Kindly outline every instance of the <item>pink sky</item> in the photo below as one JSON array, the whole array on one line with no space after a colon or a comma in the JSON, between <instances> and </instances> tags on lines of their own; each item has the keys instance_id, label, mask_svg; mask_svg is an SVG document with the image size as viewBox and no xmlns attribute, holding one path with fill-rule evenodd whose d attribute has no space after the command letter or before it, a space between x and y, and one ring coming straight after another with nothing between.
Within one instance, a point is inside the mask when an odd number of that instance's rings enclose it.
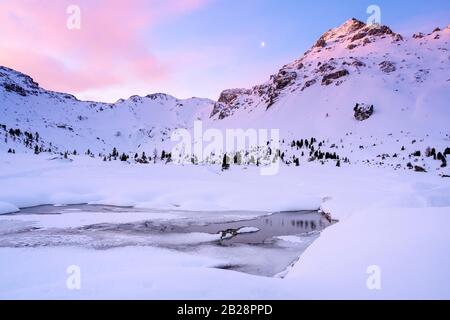
<instances>
[{"instance_id":1,"label":"pink sky","mask_svg":"<svg viewBox=\"0 0 450 320\"><path fill-rule=\"evenodd\" d=\"M163 81L171 75L171 66L157 58L152 52L149 44L142 36L143 31L148 32L159 24L198 9L205 5L208 0L78 0L74 1L56 0L39 1L34 0L0 1L0 17L2 24L0 31L0 64L7 66L30 75L44 87L49 89L83 95L83 92L93 92L92 98L97 98L95 92L111 92L111 88L116 88L116 96L120 96L121 87L125 87L137 82L151 86L152 83ZM69 30L66 25L69 15L66 11L70 4L77 4L81 10L81 30ZM122 94L128 94L126 88ZM109 99L105 96L100 98Z\"/></svg>"}]
</instances>

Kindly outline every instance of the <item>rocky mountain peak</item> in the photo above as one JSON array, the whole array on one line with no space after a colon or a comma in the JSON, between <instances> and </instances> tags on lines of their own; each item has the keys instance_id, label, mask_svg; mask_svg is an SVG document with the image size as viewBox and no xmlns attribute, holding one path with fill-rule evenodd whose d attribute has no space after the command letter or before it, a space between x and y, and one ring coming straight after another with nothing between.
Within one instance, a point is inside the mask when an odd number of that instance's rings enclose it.
<instances>
[{"instance_id":1,"label":"rocky mountain peak","mask_svg":"<svg viewBox=\"0 0 450 320\"><path fill-rule=\"evenodd\" d=\"M348 20L338 27L330 30L325 33L322 37L325 41L329 41L329 40L342 38L354 33L359 30L367 26L365 23L354 18Z\"/></svg>"},{"instance_id":2,"label":"rocky mountain peak","mask_svg":"<svg viewBox=\"0 0 450 320\"><path fill-rule=\"evenodd\" d=\"M320 87L332 89L360 77L370 77L374 82L379 81L387 82L395 80L395 92L399 92L398 87L400 83L411 81L415 84L426 82L433 72L429 65L424 66L425 61L432 61L441 56L439 52L447 52L447 48L441 48L440 45L449 36L448 29L437 31L430 37L420 33L415 34L411 39L406 39L386 26L377 24L367 24L354 18L348 20L338 27L330 30L323 34L314 46L295 61L285 65L265 83L255 86L250 89L240 89L224 90L215 106L210 118L219 120L230 117L240 112L252 112L257 108L268 110L274 107L288 104L292 100L302 100L303 96L307 97L309 92L316 90ZM445 39L441 42L429 41L440 38ZM417 38L427 38L418 44ZM445 58L441 58L440 64L446 63ZM435 72L440 73L441 68ZM393 78L395 74L397 81Z\"/></svg>"},{"instance_id":3,"label":"rocky mountain peak","mask_svg":"<svg viewBox=\"0 0 450 320\"><path fill-rule=\"evenodd\" d=\"M365 45L374 42L378 38L385 38L389 37L396 41L400 41L404 38L399 34L395 33L388 27L384 25L374 24L367 24L354 18L348 20L338 27L328 31L321 36L313 47L313 49L321 50L323 48L338 44L345 44L349 50L361 45Z\"/></svg>"}]
</instances>

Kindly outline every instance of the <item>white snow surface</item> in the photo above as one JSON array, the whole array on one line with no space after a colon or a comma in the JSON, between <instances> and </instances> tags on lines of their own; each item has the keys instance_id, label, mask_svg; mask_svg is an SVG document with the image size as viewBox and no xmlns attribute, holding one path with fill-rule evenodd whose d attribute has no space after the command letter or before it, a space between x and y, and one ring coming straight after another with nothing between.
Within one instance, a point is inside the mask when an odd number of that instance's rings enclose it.
<instances>
[{"instance_id":1,"label":"white snow surface","mask_svg":"<svg viewBox=\"0 0 450 320\"><path fill-rule=\"evenodd\" d=\"M203 253L180 253L148 247L96 250L77 248L0 248L0 298L157 298L206 299L261 298L288 299L307 298L449 298L450 237L447 230L450 219L450 186L446 179L435 175L397 171L361 166L347 166L337 170L335 166L311 165L297 168L283 166L277 176L261 176L258 168L233 168L225 173L210 167L165 165L143 166L114 162L106 164L82 155L69 163L55 163L43 155L17 154L2 156L0 170L0 201L19 207L43 204L59 204L93 202L129 203L160 210L162 214L144 217L131 215L127 218L132 222L142 218L155 219L176 219L177 210L198 210L214 212L232 210L279 210L322 209L338 219L338 223L325 230L288 273L285 279L272 279L210 268L228 261L215 261ZM67 266L75 264L81 267L84 280L80 291L67 290L65 283ZM43 226L52 227L65 225L47 217L2 215L0 223L37 221ZM373 265L379 266L382 272L382 290L371 291L366 288L367 268ZM193 234L166 241L178 243L193 243L217 239L218 235ZM80 213L68 211L65 226L74 226L99 220L73 221L70 217ZM188 217L189 211L179 214Z\"/></svg>"},{"instance_id":2,"label":"white snow surface","mask_svg":"<svg viewBox=\"0 0 450 320\"><path fill-rule=\"evenodd\" d=\"M239 234L250 233L254 233L259 231L261 230L255 227L242 227L244 228L240 228L237 232Z\"/></svg>"},{"instance_id":3,"label":"white snow surface","mask_svg":"<svg viewBox=\"0 0 450 320\"><path fill-rule=\"evenodd\" d=\"M0 214L5 214L14 212L18 212L20 210L17 207L9 203L4 202L0 202Z\"/></svg>"}]
</instances>

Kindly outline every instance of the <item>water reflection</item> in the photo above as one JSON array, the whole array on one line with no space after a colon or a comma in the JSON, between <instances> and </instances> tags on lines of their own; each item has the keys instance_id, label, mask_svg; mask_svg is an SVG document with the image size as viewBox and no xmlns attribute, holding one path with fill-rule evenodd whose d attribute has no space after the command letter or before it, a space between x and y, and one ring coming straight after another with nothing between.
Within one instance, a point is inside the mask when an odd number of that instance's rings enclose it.
<instances>
[{"instance_id":1,"label":"water reflection","mask_svg":"<svg viewBox=\"0 0 450 320\"><path fill-rule=\"evenodd\" d=\"M218 233L225 230L237 230L244 227L253 227L261 230L257 232L248 234L238 234L234 237L230 239L225 239L220 242L224 245L241 244L266 244L272 242L274 237L292 235L302 235L322 230L331 224L326 217L316 212L306 211L290 212L276 213L270 216L263 217L252 220L226 223L221 223L202 226L190 226L187 228L188 232L195 232Z\"/></svg>"}]
</instances>

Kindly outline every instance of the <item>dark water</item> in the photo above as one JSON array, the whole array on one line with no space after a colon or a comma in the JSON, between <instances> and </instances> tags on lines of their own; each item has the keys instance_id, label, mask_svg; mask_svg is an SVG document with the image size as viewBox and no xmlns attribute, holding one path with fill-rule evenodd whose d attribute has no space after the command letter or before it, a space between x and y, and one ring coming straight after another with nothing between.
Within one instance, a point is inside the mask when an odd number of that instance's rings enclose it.
<instances>
[{"instance_id":1,"label":"dark water","mask_svg":"<svg viewBox=\"0 0 450 320\"><path fill-rule=\"evenodd\" d=\"M304 235L313 232L321 231L330 225L331 223L326 217L316 212L306 211L300 211L298 212L286 212L276 213L269 216L259 217L255 219L251 220L234 222L209 224L204 226L190 226L185 229L189 232L198 232L216 234L227 230L231 233L245 227L253 227L259 229L259 231L250 233L237 233L232 237L220 241L223 245L238 244L262 245L272 242L273 237L295 235Z\"/></svg>"}]
</instances>

